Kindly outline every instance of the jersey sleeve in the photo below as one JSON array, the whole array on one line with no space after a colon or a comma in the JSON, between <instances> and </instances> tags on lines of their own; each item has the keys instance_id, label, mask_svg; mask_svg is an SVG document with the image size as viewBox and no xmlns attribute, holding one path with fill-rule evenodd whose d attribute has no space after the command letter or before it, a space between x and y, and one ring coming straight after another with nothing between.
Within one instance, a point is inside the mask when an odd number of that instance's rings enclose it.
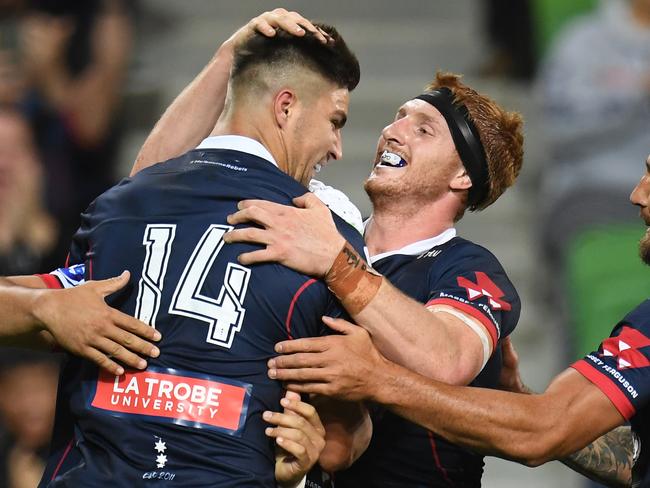
<instances>
[{"instance_id":1,"label":"jersey sleeve","mask_svg":"<svg viewBox=\"0 0 650 488\"><path fill-rule=\"evenodd\" d=\"M628 315L614 328L610 337L604 340L598 349L572 365L572 367L588 379L606 395L625 419L629 419L648 402L650 395L650 300L646 300Z\"/></svg>"},{"instance_id":2,"label":"jersey sleeve","mask_svg":"<svg viewBox=\"0 0 650 488\"><path fill-rule=\"evenodd\" d=\"M59 268L46 274L41 274L37 275L44 281L48 288L71 288L79 285L85 283L85 264L80 264L74 265L67 267Z\"/></svg>"},{"instance_id":3,"label":"jersey sleeve","mask_svg":"<svg viewBox=\"0 0 650 488\"><path fill-rule=\"evenodd\" d=\"M482 324L490 335L493 351L499 339L511 333L519 317L520 305L518 294L497 259L490 253L479 246L473 245L449 254L444 262L436 262L436 269L429 272L429 294L426 307L446 306L473 318Z\"/></svg>"}]
</instances>

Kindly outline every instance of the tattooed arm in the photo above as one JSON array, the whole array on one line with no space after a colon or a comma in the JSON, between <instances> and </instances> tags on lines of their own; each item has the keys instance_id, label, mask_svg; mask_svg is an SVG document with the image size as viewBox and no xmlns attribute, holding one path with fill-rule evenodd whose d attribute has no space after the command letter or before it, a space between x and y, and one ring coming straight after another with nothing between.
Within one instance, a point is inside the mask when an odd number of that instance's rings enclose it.
<instances>
[{"instance_id":1,"label":"tattooed arm","mask_svg":"<svg viewBox=\"0 0 650 488\"><path fill-rule=\"evenodd\" d=\"M605 434L589 445L562 460L564 464L581 474L593 480L611 487L631 487L634 446L633 436L629 426L623 425Z\"/></svg>"},{"instance_id":2,"label":"tattooed arm","mask_svg":"<svg viewBox=\"0 0 650 488\"><path fill-rule=\"evenodd\" d=\"M564 458L562 462L575 471L595 481L614 487L631 487L631 478L634 449L634 443L630 427L623 425L605 434L586 447ZM519 371L519 360L518 355L508 336L502 342L502 370L500 380L500 389L517 393L533 394L534 392L523 383Z\"/></svg>"}]
</instances>

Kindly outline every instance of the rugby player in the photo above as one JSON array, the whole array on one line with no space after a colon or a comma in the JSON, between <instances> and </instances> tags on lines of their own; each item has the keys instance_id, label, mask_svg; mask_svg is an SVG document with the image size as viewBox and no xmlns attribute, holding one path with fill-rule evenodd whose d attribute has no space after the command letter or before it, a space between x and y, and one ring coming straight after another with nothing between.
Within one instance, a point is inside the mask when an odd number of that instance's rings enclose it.
<instances>
[{"instance_id":1,"label":"rugby player","mask_svg":"<svg viewBox=\"0 0 650 488\"><path fill-rule=\"evenodd\" d=\"M419 424L452 442L483 453L496 455L535 467L552 459L562 459L598 439L586 449L571 456L570 466L612 486L650 486L650 457L647 446L650 442L647 415L650 390L650 300L646 300L624 317L597 349L554 378L543 394L526 394L445 385L410 371L388 360L376 349L367 331L341 320L326 319L327 323L343 335L334 337L327 344L327 350L299 341L280 344L280 350L294 354L272 360L273 377L285 380L291 388L300 391L331 395L350 400L371 400L387 406L392 412ZM650 227L650 155L644 174L630 196L631 202L640 208L640 217ZM640 257L650 266L650 230L640 240ZM620 426L630 422L631 430ZM520 384L515 390L525 390Z\"/></svg>"},{"instance_id":2,"label":"rugby player","mask_svg":"<svg viewBox=\"0 0 650 488\"><path fill-rule=\"evenodd\" d=\"M411 369L446 382L494 387L498 384L500 364L499 340L512 332L519 315L518 295L496 258L484 248L456 236L454 222L461 218L465 209L479 210L491 204L514 182L522 163L521 119L460 82L454 75L440 75L421 96L402 105L396 118L382 133L371 177L366 185L374 205L374 214L365 232L373 266L388 277L388 281L366 265L361 256L345 243L332 224L328 209L309 193L293 201L302 208L279 207L267 202L242 202L241 211L228 219L233 224L250 219L266 227L234 231L225 235L227 240L254 240L267 246L239 257L240 263L275 259L313 275L325 278L357 323L369 329L378 346L388 356ZM336 486L447 486L450 482L478 487L482 471L482 456L451 444L385 410L374 417L374 433L370 448L350 472L336 474ZM186 88L164 115L143 152L142 164L181 152L207 131L216 117L203 107L218 105L223 75L228 68L228 47L224 44L201 74ZM283 28L292 33L300 22L298 14L277 8L272 14L289 20ZM191 119L193 125L182 133L173 132L177 120ZM259 29L267 35L276 35L275 29Z\"/></svg>"},{"instance_id":3,"label":"rugby player","mask_svg":"<svg viewBox=\"0 0 650 488\"><path fill-rule=\"evenodd\" d=\"M161 480L185 486L275 486L272 448L264 434L261 412L280 405L280 384L267 378L265 364L278 338L317 335L324 330L319 318L323 313L341 311L323 283L275 265L244 267L235 263L235 256L252 246L224 246L222 234L233 227L224 222L242 196L256 196L287 203L304 192L316 164L341 157L340 131L347 117L348 93L358 84L358 63L333 27L321 26L328 34L313 29L302 40L283 34L267 39L255 35L237 47L228 101L210 137L189 153L149 169L103 194L92 204L72 245L71 263L83 263L86 278L110 276L119 262L141 279L110 300L120 310L136 310L136 317L163 331L162 356L152 359L146 372L129 371L115 378L78 359L71 357L63 372L56 423L54 449L41 485L48 486L82 485L113 486L115 478L132 486L146 485L151 480ZM333 447L347 454L329 459L327 446L319 461L325 467L352 460L368 442L367 433L357 445ZM349 418L341 419L342 409L334 413L340 430L368 430L356 406ZM351 226L335 216L341 231L362 250L363 242Z\"/></svg>"}]
</instances>

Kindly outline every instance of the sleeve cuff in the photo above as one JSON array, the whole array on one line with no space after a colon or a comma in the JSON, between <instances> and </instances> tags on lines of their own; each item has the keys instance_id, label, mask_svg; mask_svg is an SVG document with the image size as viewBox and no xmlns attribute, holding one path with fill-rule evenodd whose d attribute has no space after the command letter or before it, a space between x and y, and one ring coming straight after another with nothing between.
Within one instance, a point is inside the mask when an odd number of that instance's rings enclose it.
<instances>
[{"instance_id":1,"label":"sleeve cuff","mask_svg":"<svg viewBox=\"0 0 650 488\"><path fill-rule=\"evenodd\" d=\"M499 340L499 332L496 326L488 317L473 306L448 298L436 298L426 303L426 308L435 305L445 305L458 310L472 317L480 322L485 328L489 334L492 341L492 353Z\"/></svg>"},{"instance_id":2,"label":"sleeve cuff","mask_svg":"<svg viewBox=\"0 0 650 488\"><path fill-rule=\"evenodd\" d=\"M59 279L55 276L51 274L36 274L45 284L47 288L52 289L60 289L64 288L62 284Z\"/></svg>"},{"instance_id":3,"label":"sleeve cuff","mask_svg":"<svg viewBox=\"0 0 650 488\"><path fill-rule=\"evenodd\" d=\"M590 365L585 359L581 359L570 366L581 374L603 392L609 399L623 417L628 420L637 412L634 406L627 397L616 385L613 380L598 369Z\"/></svg>"}]
</instances>

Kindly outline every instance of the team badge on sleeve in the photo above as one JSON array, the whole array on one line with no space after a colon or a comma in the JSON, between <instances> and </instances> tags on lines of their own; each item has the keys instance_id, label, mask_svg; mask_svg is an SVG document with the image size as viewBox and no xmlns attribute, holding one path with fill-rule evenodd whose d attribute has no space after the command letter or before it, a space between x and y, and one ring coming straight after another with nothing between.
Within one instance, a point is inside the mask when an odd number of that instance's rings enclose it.
<instances>
[{"instance_id":1,"label":"team badge on sleeve","mask_svg":"<svg viewBox=\"0 0 650 488\"><path fill-rule=\"evenodd\" d=\"M618 359L618 370L622 370L630 368L638 368L650 366L650 361L644 354L639 351L640 348L650 346L650 340L638 330L632 328L625 325L618 336L606 339L603 343L601 357L614 357Z\"/></svg>"},{"instance_id":2,"label":"team badge on sleeve","mask_svg":"<svg viewBox=\"0 0 650 488\"><path fill-rule=\"evenodd\" d=\"M476 283L475 283L466 278L461 276L457 278L458 285L465 288L467 291L469 300L473 301L482 297L486 297L490 306L493 310L511 311L511 304L502 299L505 295L503 291L483 272L475 271Z\"/></svg>"}]
</instances>

